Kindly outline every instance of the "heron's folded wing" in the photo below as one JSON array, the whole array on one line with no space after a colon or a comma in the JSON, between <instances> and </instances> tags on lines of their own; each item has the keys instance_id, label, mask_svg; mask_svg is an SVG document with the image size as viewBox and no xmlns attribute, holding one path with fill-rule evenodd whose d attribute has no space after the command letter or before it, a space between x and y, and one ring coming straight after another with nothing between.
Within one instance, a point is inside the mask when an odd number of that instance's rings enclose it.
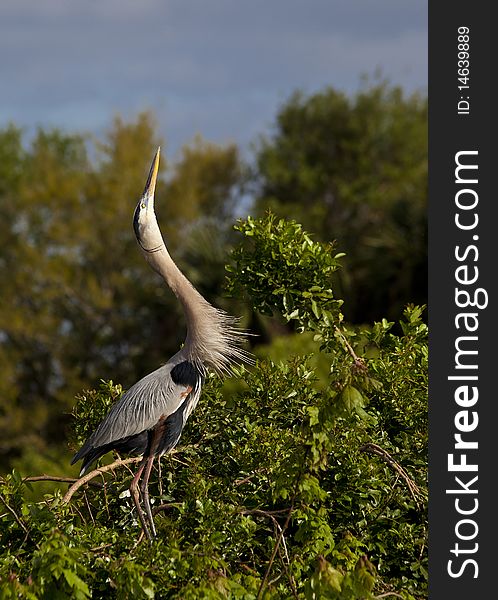
<instances>
[{"instance_id":1,"label":"heron's folded wing","mask_svg":"<svg viewBox=\"0 0 498 600\"><path fill-rule=\"evenodd\" d=\"M166 418L177 411L191 391L193 387L197 387L197 381L192 380L193 384L183 381L176 383L171 375L171 365L164 366L143 378L129 389L113 407L94 433L87 441L86 445L97 447L126 437L135 435L150 429L156 425L161 418Z\"/></svg>"}]
</instances>

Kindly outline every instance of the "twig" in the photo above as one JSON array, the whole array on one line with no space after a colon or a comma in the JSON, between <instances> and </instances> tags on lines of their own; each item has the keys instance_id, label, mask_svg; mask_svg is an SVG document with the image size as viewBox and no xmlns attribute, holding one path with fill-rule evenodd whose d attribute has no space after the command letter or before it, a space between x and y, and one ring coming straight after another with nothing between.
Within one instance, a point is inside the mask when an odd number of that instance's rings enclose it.
<instances>
[{"instance_id":1,"label":"twig","mask_svg":"<svg viewBox=\"0 0 498 600\"><path fill-rule=\"evenodd\" d=\"M342 331L341 331L337 325L334 325L334 329L341 338L348 351L351 355L354 360L356 366L365 370L366 368L364 361L359 357L358 357Z\"/></svg>"},{"instance_id":2,"label":"twig","mask_svg":"<svg viewBox=\"0 0 498 600\"><path fill-rule=\"evenodd\" d=\"M79 479L46 475L42 475L38 476L31 476L23 478L22 482L37 482L50 481L62 483L70 483L72 484L80 480ZM91 482L90 485L101 488L103 487L101 483L95 482Z\"/></svg>"},{"instance_id":3,"label":"twig","mask_svg":"<svg viewBox=\"0 0 498 600\"><path fill-rule=\"evenodd\" d=\"M417 495L421 495L421 490L413 480L409 476L403 467L393 459L388 452L376 444L372 443L367 443L360 447L361 451L369 452L377 455L404 479L414 500L418 503Z\"/></svg>"},{"instance_id":4,"label":"twig","mask_svg":"<svg viewBox=\"0 0 498 600\"><path fill-rule=\"evenodd\" d=\"M97 477L103 473L110 471L117 467L123 466L141 461L143 457L132 457L127 459L120 459L110 464L94 470L80 478L72 485L64 496L62 500L65 504L69 502L76 491L95 477Z\"/></svg>"},{"instance_id":5,"label":"twig","mask_svg":"<svg viewBox=\"0 0 498 600\"><path fill-rule=\"evenodd\" d=\"M273 585L282 578L282 573L279 573L276 577L269 581L268 585L271 587Z\"/></svg>"},{"instance_id":6,"label":"twig","mask_svg":"<svg viewBox=\"0 0 498 600\"><path fill-rule=\"evenodd\" d=\"M17 514L14 509L10 506L2 494L0 492L0 500L5 507L25 533L25 536L21 546L23 546L27 539L31 538L37 548L39 548L38 544L32 537L30 532L22 520Z\"/></svg>"},{"instance_id":7,"label":"twig","mask_svg":"<svg viewBox=\"0 0 498 600\"><path fill-rule=\"evenodd\" d=\"M144 531L145 530L141 529L138 537L136 541L131 550L134 551L145 537Z\"/></svg>"},{"instance_id":8,"label":"twig","mask_svg":"<svg viewBox=\"0 0 498 600\"><path fill-rule=\"evenodd\" d=\"M157 461L158 473L158 479L159 495L162 499L163 494L162 475L162 469L161 456L159 456Z\"/></svg>"},{"instance_id":9,"label":"twig","mask_svg":"<svg viewBox=\"0 0 498 600\"><path fill-rule=\"evenodd\" d=\"M281 533L282 539L282 544L284 551L285 561L280 548L278 550L286 575L290 585L293 596L296 600L298 597L297 590L293 576L288 567L290 567L290 560L284 534L277 520L272 516L272 520L274 524L276 532L278 529Z\"/></svg>"},{"instance_id":10,"label":"twig","mask_svg":"<svg viewBox=\"0 0 498 600\"><path fill-rule=\"evenodd\" d=\"M168 456L172 459L171 460L175 461L180 464L184 466L188 467L191 465L188 463L183 461L176 457L171 455L168 452Z\"/></svg>"},{"instance_id":11,"label":"twig","mask_svg":"<svg viewBox=\"0 0 498 600\"><path fill-rule=\"evenodd\" d=\"M264 467L257 469L252 473L246 477L241 479L238 479L234 481L234 485L238 486L248 482L254 477L260 473L265 471L267 469Z\"/></svg>"},{"instance_id":12,"label":"twig","mask_svg":"<svg viewBox=\"0 0 498 600\"><path fill-rule=\"evenodd\" d=\"M83 491L83 493L88 511L93 524L95 527L95 522L88 499L86 492L87 491Z\"/></svg>"},{"instance_id":13,"label":"twig","mask_svg":"<svg viewBox=\"0 0 498 600\"><path fill-rule=\"evenodd\" d=\"M128 472L129 472L130 476L132 476L132 478L135 474L132 469L131 469L126 465L125 465L123 461L123 464ZM119 453L116 452L116 454L119 460L123 460L124 461L126 459L122 459Z\"/></svg>"},{"instance_id":14,"label":"twig","mask_svg":"<svg viewBox=\"0 0 498 600\"><path fill-rule=\"evenodd\" d=\"M28 534L28 530L27 528L15 511L7 502L1 493L0 494L0 500L8 511L9 511L14 518L17 523L23 530L26 534Z\"/></svg>"},{"instance_id":15,"label":"twig","mask_svg":"<svg viewBox=\"0 0 498 600\"><path fill-rule=\"evenodd\" d=\"M284 534L284 529L287 527L289 519L289 513L294 509L291 503L291 507L285 509L275 510L251 509L239 509L237 512L244 515L255 515L269 518L274 524L275 533L280 535L279 541L281 539L284 551L287 564L279 551L281 557L285 572L289 581L292 593L295 598L298 598L295 583L292 575L286 564L290 565L290 561ZM280 525L274 515L281 515L286 513L288 514L288 518L283 529ZM268 571L265 577L266 579L268 577L269 571ZM279 550L278 545L276 545L277 550Z\"/></svg>"},{"instance_id":16,"label":"twig","mask_svg":"<svg viewBox=\"0 0 498 600\"><path fill-rule=\"evenodd\" d=\"M248 564L241 563L240 566L242 568L251 574L251 575L256 576L258 575L258 572L252 568L247 565Z\"/></svg>"},{"instance_id":17,"label":"twig","mask_svg":"<svg viewBox=\"0 0 498 600\"><path fill-rule=\"evenodd\" d=\"M267 582L270 572L281 542L285 531L289 524L294 507L294 502L296 494L295 493L291 501L291 506L289 507L287 516L283 526L280 530L280 533L276 541L264 576L259 588L257 595L257 600L261 598Z\"/></svg>"},{"instance_id":18,"label":"twig","mask_svg":"<svg viewBox=\"0 0 498 600\"><path fill-rule=\"evenodd\" d=\"M401 595L395 592L386 592L384 593L374 597L374 600L379 600L386 597L393 596L400 598L405 598Z\"/></svg>"},{"instance_id":19,"label":"twig","mask_svg":"<svg viewBox=\"0 0 498 600\"><path fill-rule=\"evenodd\" d=\"M102 484L104 495L106 510L108 517L110 518L109 506L108 502L107 491L106 482L105 478L103 474L101 474L101 477L103 481L103 484Z\"/></svg>"},{"instance_id":20,"label":"twig","mask_svg":"<svg viewBox=\"0 0 498 600\"><path fill-rule=\"evenodd\" d=\"M419 561L421 560L425 549L425 542L423 542L421 548L419 556ZM426 529L424 526L423 530L425 535L424 534L424 539L426 539Z\"/></svg>"},{"instance_id":21,"label":"twig","mask_svg":"<svg viewBox=\"0 0 498 600\"><path fill-rule=\"evenodd\" d=\"M177 508L182 506L182 503L165 503L153 508L152 511L153 516L154 516L159 513L159 512L164 511L170 508Z\"/></svg>"},{"instance_id":22,"label":"twig","mask_svg":"<svg viewBox=\"0 0 498 600\"><path fill-rule=\"evenodd\" d=\"M87 522L87 520L82 513L74 503L71 507L71 510L74 510L79 516L82 522L86 524Z\"/></svg>"},{"instance_id":23,"label":"twig","mask_svg":"<svg viewBox=\"0 0 498 600\"><path fill-rule=\"evenodd\" d=\"M289 508L274 510L250 509L239 509L237 512L244 515L251 515L251 514L269 517L271 518L273 514L274 515L285 514L291 509Z\"/></svg>"},{"instance_id":24,"label":"twig","mask_svg":"<svg viewBox=\"0 0 498 600\"><path fill-rule=\"evenodd\" d=\"M91 552L97 552L106 548L114 546L113 545L112 543L108 543L90 549Z\"/></svg>"}]
</instances>

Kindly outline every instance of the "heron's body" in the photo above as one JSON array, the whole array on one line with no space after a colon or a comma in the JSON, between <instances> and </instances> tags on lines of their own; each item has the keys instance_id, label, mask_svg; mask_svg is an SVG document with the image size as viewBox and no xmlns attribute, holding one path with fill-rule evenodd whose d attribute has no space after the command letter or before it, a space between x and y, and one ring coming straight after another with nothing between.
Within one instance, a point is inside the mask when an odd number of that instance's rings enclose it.
<instances>
[{"instance_id":1,"label":"heron's body","mask_svg":"<svg viewBox=\"0 0 498 600\"><path fill-rule=\"evenodd\" d=\"M209 367L221 373L226 372L231 363L247 359L247 355L239 346L245 334L235 327L236 319L217 309L207 302L196 290L175 264L167 250L158 225L154 210L154 194L159 162L159 149L153 162L144 192L135 210L133 225L137 240L147 261L154 270L160 274L180 301L185 313L187 325L187 334L183 348L165 364L136 383L118 400L101 423L74 457L72 463L83 459L81 474L97 459L112 450L144 456L130 488L145 534L150 535L139 501L138 483L143 474L141 490L148 520L153 533L155 529L148 494L148 481L154 458L168 452L178 444L185 423L199 400L204 374Z\"/></svg>"},{"instance_id":2,"label":"heron's body","mask_svg":"<svg viewBox=\"0 0 498 600\"><path fill-rule=\"evenodd\" d=\"M139 455L153 452L157 457L174 448L178 442L186 421L199 400L202 382L202 375L193 363L185 359L184 352L180 351L169 362L136 383L114 404L107 416L74 457L73 463L83 458L81 476L93 462L111 450L115 450L122 453ZM153 448L154 435L161 435Z\"/></svg>"}]
</instances>

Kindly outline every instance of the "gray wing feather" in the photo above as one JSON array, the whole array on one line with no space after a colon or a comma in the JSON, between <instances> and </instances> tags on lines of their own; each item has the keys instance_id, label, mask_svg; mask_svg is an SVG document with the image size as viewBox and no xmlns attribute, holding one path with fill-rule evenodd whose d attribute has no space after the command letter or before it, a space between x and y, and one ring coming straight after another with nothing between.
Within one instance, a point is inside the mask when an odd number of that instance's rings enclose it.
<instances>
[{"instance_id":1,"label":"gray wing feather","mask_svg":"<svg viewBox=\"0 0 498 600\"><path fill-rule=\"evenodd\" d=\"M96 447L109 443L116 440L135 435L151 428L156 425L161 417L166 417L175 412L185 400L188 386L174 383L171 374L171 369L176 365L168 363L155 371L149 374L135 384L117 401L108 414L88 440L87 444Z\"/></svg>"}]
</instances>

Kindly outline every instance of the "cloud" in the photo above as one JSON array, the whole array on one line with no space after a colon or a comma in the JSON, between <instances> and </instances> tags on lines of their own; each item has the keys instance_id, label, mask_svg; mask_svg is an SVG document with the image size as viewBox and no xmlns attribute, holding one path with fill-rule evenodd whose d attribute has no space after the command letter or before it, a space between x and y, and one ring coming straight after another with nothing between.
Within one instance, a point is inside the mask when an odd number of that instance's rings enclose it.
<instances>
[{"instance_id":1,"label":"cloud","mask_svg":"<svg viewBox=\"0 0 498 600\"><path fill-rule=\"evenodd\" d=\"M88 0L79 3L63 0L3 0L0 6L0 68L3 83L0 101L0 120L30 125L36 123L99 130L117 110L127 115L147 106L157 111L173 150L198 131L216 140L233 139L245 143L266 127L280 102L298 87L312 92L328 84L350 91L358 85L360 75L381 68L384 75L410 89L425 87L427 79L427 38L426 5L418 1L371 0L283 0L240 2L228 0Z\"/></svg>"}]
</instances>

